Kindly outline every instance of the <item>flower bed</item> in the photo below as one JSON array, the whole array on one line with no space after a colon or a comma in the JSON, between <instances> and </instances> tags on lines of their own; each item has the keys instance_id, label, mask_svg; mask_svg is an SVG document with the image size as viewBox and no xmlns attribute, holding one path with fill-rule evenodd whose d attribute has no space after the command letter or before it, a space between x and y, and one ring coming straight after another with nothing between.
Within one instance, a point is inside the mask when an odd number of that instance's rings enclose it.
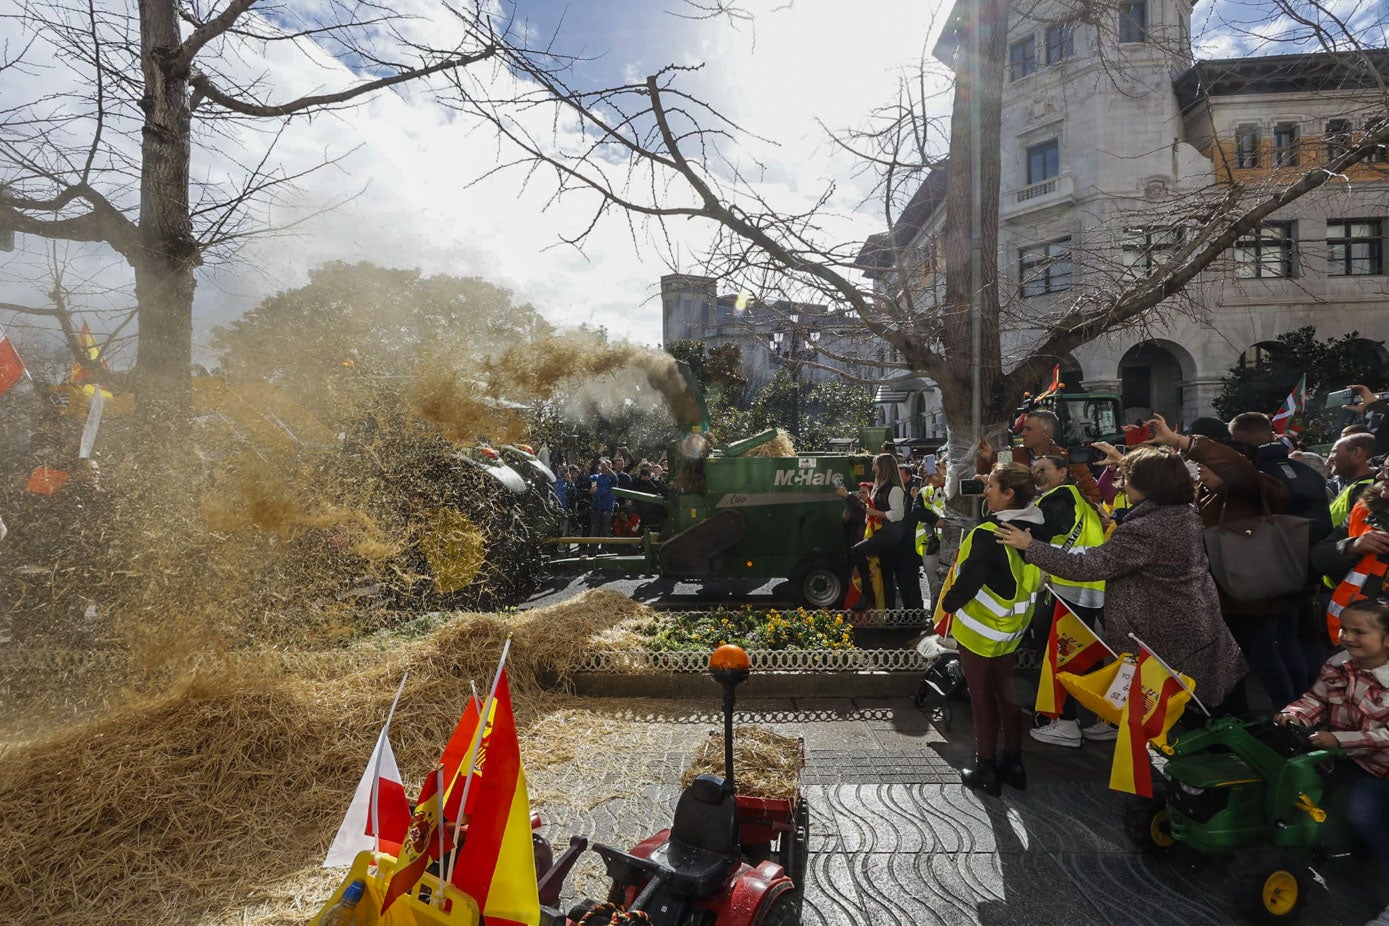
<instances>
[{"instance_id":1,"label":"flower bed","mask_svg":"<svg viewBox=\"0 0 1389 926\"><path fill-rule=\"evenodd\" d=\"M798 650L841 651L854 649L854 627L842 612L799 609L783 612L777 610L757 611L747 607L734 610L720 608L707 612L690 612L679 615L665 615L636 630L650 639L646 648L654 652L672 652L695 651L707 654L719 645L734 644L749 650Z\"/></svg>"}]
</instances>

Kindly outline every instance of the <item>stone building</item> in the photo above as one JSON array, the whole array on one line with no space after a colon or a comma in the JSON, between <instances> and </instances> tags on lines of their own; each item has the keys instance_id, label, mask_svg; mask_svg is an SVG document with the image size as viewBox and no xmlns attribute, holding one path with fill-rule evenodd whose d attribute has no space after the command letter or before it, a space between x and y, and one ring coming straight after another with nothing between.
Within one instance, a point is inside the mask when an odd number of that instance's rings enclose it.
<instances>
[{"instance_id":1,"label":"stone building","mask_svg":"<svg viewBox=\"0 0 1389 926\"><path fill-rule=\"evenodd\" d=\"M1194 62L1190 45L1190 6L1183 0L1124 0L1088 23L1047 14L1047 3L1025 9L1010 26L1002 121L999 262L1005 324L1005 362L1027 350L1050 307L1134 280L1201 231L1193 194L1237 184L1253 190L1286 186L1389 112L1380 81L1389 76L1389 52L1298 54ZM1322 338L1358 330L1373 351L1387 335L1384 236L1389 218L1389 178L1382 153L1274 214L1258 233L1247 236L1146 322L1057 358L1069 386L1121 395L1130 420L1155 409L1180 422L1211 413L1224 376L1238 363L1255 361L1281 333L1314 324ZM900 285L881 258L884 240L907 244L919 265L918 304L937 298L942 268L934 255L943 224L948 165L932 172L893 230L866 243L859 263L880 288ZM916 381L879 394L901 436L915 436L939 417L939 402L929 382ZM952 40L948 28L935 54L949 61Z\"/></svg>"},{"instance_id":2,"label":"stone building","mask_svg":"<svg viewBox=\"0 0 1389 926\"><path fill-rule=\"evenodd\" d=\"M700 340L710 348L734 344L740 348L749 389L754 391L766 385L783 366L808 385L845 371L868 379L877 376L876 369L836 358L875 358L869 352L886 351L881 341L868 337L852 315L820 305L797 303L781 300L766 302L750 297L740 309L738 294L718 294L715 278L683 274L668 274L661 278L662 320L662 347L684 340Z\"/></svg>"}]
</instances>

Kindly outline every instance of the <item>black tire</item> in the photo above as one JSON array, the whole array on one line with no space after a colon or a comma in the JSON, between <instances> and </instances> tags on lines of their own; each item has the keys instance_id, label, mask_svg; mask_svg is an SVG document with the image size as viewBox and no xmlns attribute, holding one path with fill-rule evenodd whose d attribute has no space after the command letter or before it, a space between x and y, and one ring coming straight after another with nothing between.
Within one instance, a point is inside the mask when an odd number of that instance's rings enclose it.
<instances>
[{"instance_id":1,"label":"black tire","mask_svg":"<svg viewBox=\"0 0 1389 926\"><path fill-rule=\"evenodd\" d=\"M810 822L810 813L804 798L798 798L793 812L792 831L782 834L778 854L778 860L787 876L791 878L795 892L803 892L808 860L808 845Z\"/></svg>"},{"instance_id":2,"label":"black tire","mask_svg":"<svg viewBox=\"0 0 1389 926\"><path fill-rule=\"evenodd\" d=\"M791 890L785 890L763 902L753 920L753 926L798 926L801 922L801 905L799 897Z\"/></svg>"},{"instance_id":3,"label":"black tire","mask_svg":"<svg viewBox=\"0 0 1389 926\"><path fill-rule=\"evenodd\" d=\"M1167 801L1161 798L1143 798L1135 801L1126 809L1123 822L1125 831L1133 844L1143 853L1153 855L1169 855L1176 846L1176 840L1172 837L1167 818Z\"/></svg>"},{"instance_id":4,"label":"black tire","mask_svg":"<svg viewBox=\"0 0 1389 926\"><path fill-rule=\"evenodd\" d=\"M792 592L800 603L812 609L836 609L842 607L849 585L847 572L843 565L825 557L817 557L801 562L791 580Z\"/></svg>"},{"instance_id":5,"label":"black tire","mask_svg":"<svg viewBox=\"0 0 1389 926\"><path fill-rule=\"evenodd\" d=\"M1270 847L1258 847L1245 850L1232 861L1228 875L1238 905L1251 916L1255 922L1285 924L1298 922L1306 907L1311 881L1306 866L1294 860L1284 852Z\"/></svg>"}]
</instances>

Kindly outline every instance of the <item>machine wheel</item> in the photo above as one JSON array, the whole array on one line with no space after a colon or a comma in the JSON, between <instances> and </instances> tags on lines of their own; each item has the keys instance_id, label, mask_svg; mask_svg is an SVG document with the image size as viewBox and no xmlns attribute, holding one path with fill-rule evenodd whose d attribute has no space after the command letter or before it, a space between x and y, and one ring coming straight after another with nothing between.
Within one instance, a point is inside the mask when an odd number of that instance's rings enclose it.
<instances>
[{"instance_id":1,"label":"machine wheel","mask_svg":"<svg viewBox=\"0 0 1389 926\"><path fill-rule=\"evenodd\" d=\"M1166 800L1159 798L1143 798L1132 804L1124 814L1124 830L1136 847L1147 854L1162 855L1170 854L1176 845L1176 841L1171 832L1168 817Z\"/></svg>"},{"instance_id":2,"label":"machine wheel","mask_svg":"<svg viewBox=\"0 0 1389 926\"><path fill-rule=\"evenodd\" d=\"M798 926L801 922L801 904L798 896L790 890L785 890L762 905L752 922L752 926Z\"/></svg>"},{"instance_id":3,"label":"machine wheel","mask_svg":"<svg viewBox=\"0 0 1389 926\"><path fill-rule=\"evenodd\" d=\"M1249 911L1257 922L1282 924L1296 922L1305 908L1310 883L1306 867L1290 858L1287 854L1273 848L1255 848L1236 858L1230 869L1230 882L1236 891L1239 904Z\"/></svg>"},{"instance_id":4,"label":"machine wheel","mask_svg":"<svg viewBox=\"0 0 1389 926\"><path fill-rule=\"evenodd\" d=\"M832 609L841 607L848 589L848 581L842 568L833 561L823 556L801 562L791 580L792 592L805 606L816 609Z\"/></svg>"},{"instance_id":5,"label":"machine wheel","mask_svg":"<svg viewBox=\"0 0 1389 926\"><path fill-rule=\"evenodd\" d=\"M791 878L795 891L800 892L804 891L804 883L808 860L808 842L810 822L810 815L808 806L803 798L797 798L792 820L793 830L782 835L778 855L778 860L787 876Z\"/></svg>"}]
</instances>

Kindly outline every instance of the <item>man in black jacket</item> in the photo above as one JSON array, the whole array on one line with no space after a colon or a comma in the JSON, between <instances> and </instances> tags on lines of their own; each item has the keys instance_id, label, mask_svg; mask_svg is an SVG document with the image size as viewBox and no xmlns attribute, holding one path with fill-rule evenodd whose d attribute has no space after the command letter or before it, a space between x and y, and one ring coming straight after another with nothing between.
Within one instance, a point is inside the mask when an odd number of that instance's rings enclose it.
<instances>
[{"instance_id":1,"label":"man in black jacket","mask_svg":"<svg viewBox=\"0 0 1389 926\"><path fill-rule=\"evenodd\" d=\"M1314 545L1331 532L1332 525L1325 479L1308 465L1289 459L1289 446L1275 438L1269 417L1259 412L1246 412L1236 416L1229 424L1229 433L1234 440L1247 448L1259 470L1283 482L1289 493L1285 513L1310 520L1309 542Z\"/></svg>"}]
</instances>

